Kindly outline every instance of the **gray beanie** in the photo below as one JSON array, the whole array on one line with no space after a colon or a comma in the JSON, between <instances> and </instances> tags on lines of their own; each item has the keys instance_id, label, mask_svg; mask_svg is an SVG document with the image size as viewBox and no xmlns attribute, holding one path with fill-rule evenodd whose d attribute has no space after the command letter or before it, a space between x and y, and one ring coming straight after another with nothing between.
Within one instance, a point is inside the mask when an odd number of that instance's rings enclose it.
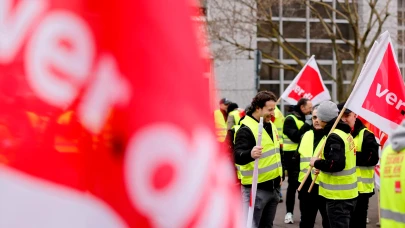
<instances>
[{"instance_id":1,"label":"gray beanie","mask_svg":"<svg viewBox=\"0 0 405 228\"><path fill-rule=\"evenodd\" d=\"M339 110L336 104L331 101L324 101L320 103L318 108L317 109L317 118L324 122L330 122L330 121L338 116Z\"/></svg>"}]
</instances>

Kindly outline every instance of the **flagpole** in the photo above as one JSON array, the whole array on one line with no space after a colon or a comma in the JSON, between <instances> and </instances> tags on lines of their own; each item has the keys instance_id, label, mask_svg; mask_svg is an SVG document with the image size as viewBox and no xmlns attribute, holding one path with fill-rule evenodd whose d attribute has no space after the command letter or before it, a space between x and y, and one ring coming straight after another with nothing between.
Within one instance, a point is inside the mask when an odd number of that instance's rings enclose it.
<instances>
[{"instance_id":1,"label":"flagpole","mask_svg":"<svg viewBox=\"0 0 405 228\"><path fill-rule=\"evenodd\" d=\"M247 223L247 228L251 228L253 223L253 218L255 203L257 189L258 169L259 158L257 158L254 163L254 167L252 184L251 188L250 201L248 214ZM263 125L263 117L260 117L260 120L258 130L258 137L257 141L256 146L261 146L262 133Z\"/></svg>"},{"instance_id":2,"label":"flagpole","mask_svg":"<svg viewBox=\"0 0 405 228\"><path fill-rule=\"evenodd\" d=\"M276 104L276 105L280 103L279 102L281 101L281 96L280 96L277 101Z\"/></svg>"},{"instance_id":3,"label":"flagpole","mask_svg":"<svg viewBox=\"0 0 405 228\"><path fill-rule=\"evenodd\" d=\"M341 111L335 122L332 127L327 136L328 136L333 132L337 125L343 115L346 108L344 107ZM310 167L305 175L303 180L298 188L298 190L299 192L302 188L307 179L310 174L312 170L313 166L310 166ZM318 152L316 156L314 157L320 157L325 146L326 142L326 140L325 140L321 148ZM317 178L318 174L316 174L313 181L312 182L310 187L308 191L309 192L310 192Z\"/></svg>"},{"instance_id":4,"label":"flagpole","mask_svg":"<svg viewBox=\"0 0 405 228\"><path fill-rule=\"evenodd\" d=\"M353 91L355 91L357 87L361 84L361 80L363 79L362 75L364 74L364 70L369 63L369 61L371 57L369 56L374 55L374 54L378 45L379 45L379 42L375 41L369 53L357 79L355 86L354 85ZM335 128L337 124L341 118L343 114L346 109L346 107L344 107L340 113L332 128L328 134L328 136L330 135ZM298 189L299 192L302 189L303 185L307 179L311 172L313 167L311 165L310 168L306 174ZM314 180L313 180L309 189L308 192L311 192L312 189L318 176L319 175L315 175ZM321 149L318 153L316 157L319 157L324 148L326 141L325 141ZM352 98L352 94L345 103L349 103Z\"/></svg>"}]
</instances>

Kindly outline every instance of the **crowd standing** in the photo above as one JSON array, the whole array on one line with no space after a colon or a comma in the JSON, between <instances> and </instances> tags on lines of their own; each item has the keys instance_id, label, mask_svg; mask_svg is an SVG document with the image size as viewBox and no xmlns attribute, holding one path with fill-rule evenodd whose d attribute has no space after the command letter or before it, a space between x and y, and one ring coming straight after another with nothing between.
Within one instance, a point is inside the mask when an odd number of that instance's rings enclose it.
<instances>
[{"instance_id":1,"label":"crowd standing","mask_svg":"<svg viewBox=\"0 0 405 228\"><path fill-rule=\"evenodd\" d=\"M295 203L295 195L299 185L304 182L298 194L300 214L300 227L307 228L313 227L319 210L322 217L322 226L334 228L365 228L368 222L367 214L370 197L375 194L374 181L374 169L379 160L379 146L373 133L367 129L355 113L348 109L344 109L344 103L337 104L330 101L324 101L314 107L309 99L303 98L291 107L285 118L277 105L278 100L275 94L269 91L261 91L252 100L251 104L244 110L239 108L237 104L225 98L219 101L220 108L214 112L218 141L228 146L235 164L237 183L240 187L243 205L243 214L247 216L253 179L254 161L259 158L257 189L253 219L253 227L272 227L279 202L283 202L280 188L287 175L288 181L286 200L285 224L294 224L293 214ZM405 158L405 121L391 137L391 143L384 149L381 164L381 227L405 228L405 191L400 188L405 185ZM259 117L264 118L261 146L257 146ZM303 179L310 168L314 167L306 180ZM333 127L340 113L341 118L333 129ZM313 187L308 191L314 179Z\"/></svg>"}]
</instances>

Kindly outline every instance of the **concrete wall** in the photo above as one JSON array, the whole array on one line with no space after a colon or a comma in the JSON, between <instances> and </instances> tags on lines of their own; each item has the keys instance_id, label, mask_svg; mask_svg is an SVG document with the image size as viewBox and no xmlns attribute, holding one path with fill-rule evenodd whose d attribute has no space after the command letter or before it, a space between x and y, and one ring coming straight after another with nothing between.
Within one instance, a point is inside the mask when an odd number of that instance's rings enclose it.
<instances>
[{"instance_id":1,"label":"concrete wall","mask_svg":"<svg viewBox=\"0 0 405 228\"><path fill-rule=\"evenodd\" d=\"M240 108L245 108L249 104L256 93L254 73L254 61L246 59L235 59L227 61L217 61L215 69L215 75L217 83L218 94L218 98L225 97L238 104Z\"/></svg>"},{"instance_id":2,"label":"concrete wall","mask_svg":"<svg viewBox=\"0 0 405 228\"><path fill-rule=\"evenodd\" d=\"M216 80L217 94L218 99L225 97L236 103L243 108L249 104L257 91L255 87L255 76L253 55L253 51L242 51L227 43L217 40L211 40L211 49L215 59L214 66L214 72ZM208 21L215 22L217 32L222 36L252 50L256 49L257 44L256 37L256 27L254 22L250 23L240 23L240 21L250 20L255 21L255 14L247 7L242 5L236 1L232 0L207 0L208 16ZM234 21L225 21L224 19L234 18Z\"/></svg>"}]
</instances>

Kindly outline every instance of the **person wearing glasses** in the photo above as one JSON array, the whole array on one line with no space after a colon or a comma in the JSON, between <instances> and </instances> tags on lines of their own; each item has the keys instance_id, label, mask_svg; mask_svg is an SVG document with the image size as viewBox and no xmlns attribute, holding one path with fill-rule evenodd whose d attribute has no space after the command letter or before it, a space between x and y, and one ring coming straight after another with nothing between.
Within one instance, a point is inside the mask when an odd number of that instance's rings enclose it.
<instances>
[{"instance_id":1,"label":"person wearing glasses","mask_svg":"<svg viewBox=\"0 0 405 228\"><path fill-rule=\"evenodd\" d=\"M304 184L302 189L298 193L299 204L301 215L300 227L307 228L314 227L315 222L318 211L318 209L322 217L322 226L325 228L329 228L329 223L326 211L326 204L324 198L319 195L319 180L318 178L310 193L307 193L315 174L320 172L314 168L313 171ZM310 161L321 149L326 139L326 135L321 126L317 117L317 111L318 105L313 107L312 114L312 129L306 132L303 136L300 144L298 150L300 157L300 171L298 181L301 183L310 166Z\"/></svg>"}]
</instances>

